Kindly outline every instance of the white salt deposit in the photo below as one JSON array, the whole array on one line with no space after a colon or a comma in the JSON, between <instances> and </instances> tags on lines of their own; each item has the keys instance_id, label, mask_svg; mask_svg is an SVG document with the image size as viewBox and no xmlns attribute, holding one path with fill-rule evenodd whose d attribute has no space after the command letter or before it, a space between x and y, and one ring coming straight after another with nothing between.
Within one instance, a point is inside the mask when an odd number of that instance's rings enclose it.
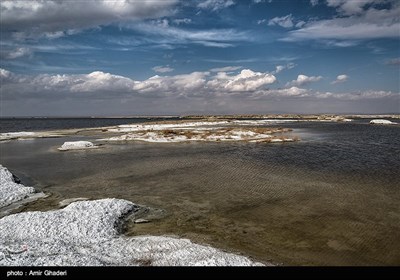
<instances>
[{"instance_id":1,"label":"white salt deposit","mask_svg":"<svg viewBox=\"0 0 400 280\"><path fill-rule=\"evenodd\" d=\"M207 129L201 128L203 129L193 129L191 132L185 129L174 129L155 131L154 130L133 132L126 134L102 139L98 139L98 141L141 141L157 143L172 143L194 141L209 141L213 142L220 141L237 141L260 142L267 142L272 139L276 139L271 134L275 132L283 132L281 131L272 130L260 131L255 131L250 128L249 129L241 128L213 128ZM295 141L293 138L281 136L279 142Z\"/></svg>"},{"instance_id":2,"label":"white salt deposit","mask_svg":"<svg viewBox=\"0 0 400 280\"><path fill-rule=\"evenodd\" d=\"M89 149L98 148L98 146L95 146L92 142L86 141L73 141L71 142L66 142L57 150L63 151L74 150Z\"/></svg>"},{"instance_id":3,"label":"white salt deposit","mask_svg":"<svg viewBox=\"0 0 400 280\"><path fill-rule=\"evenodd\" d=\"M2 208L18 201L20 201L35 193L35 189L31 187L25 187L24 185L16 183L11 172L7 171L9 170L1 165L0 166L0 208Z\"/></svg>"},{"instance_id":4,"label":"white salt deposit","mask_svg":"<svg viewBox=\"0 0 400 280\"><path fill-rule=\"evenodd\" d=\"M119 199L103 199L103 200L75 202L60 210L45 212L28 212L11 215L0 219L0 265L11 266L88 266L109 265L116 266L120 265L185 266L241 266L262 265L242 256L223 252L212 247L195 244L189 240L168 237L146 236L128 238L118 234L118 223L122 216L137 210L138 206L128 201Z\"/></svg>"},{"instance_id":5,"label":"white salt deposit","mask_svg":"<svg viewBox=\"0 0 400 280\"><path fill-rule=\"evenodd\" d=\"M109 130L107 131L114 132L132 132L150 130L158 130L173 129L189 127L210 126L221 125L225 125L230 123L227 121L216 121L214 122L183 122L177 123L155 124L138 124L124 125L120 125L116 128L107 129Z\"/></svg>"},{"instance_id":6,"label":"white salt deposit","mask_svg":"<svg viewBox=\"0 0 400 280\"><path fill-rule=\"evenodd\" d=\"M35 132L9 132L7 133L0 133L0 141L10 140L14 139L25 138L29 138L37 136Z\"/></svg>"},{"instance_id":7,"label":"white salt deposit","mask_svg":"<svg viewBox=\"0 0 400 280\"><path fill-rule=\"evenodd\" d=\"M373 119L375 120L371 120L370 123L371 124L382 124L384 125L397 124L389 120L381 119Z\"/></svg>"}]
</instances>

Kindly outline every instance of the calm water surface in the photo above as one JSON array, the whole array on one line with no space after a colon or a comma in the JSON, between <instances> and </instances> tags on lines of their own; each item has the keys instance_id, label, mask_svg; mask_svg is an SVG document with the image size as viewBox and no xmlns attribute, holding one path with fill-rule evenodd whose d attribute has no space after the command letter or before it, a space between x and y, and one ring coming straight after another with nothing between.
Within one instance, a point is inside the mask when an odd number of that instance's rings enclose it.
<instances>
[{"instance_id":1,"label":"calm water surface","mask_svg":"<svg viewBox=\"0 0 400 280\"><path fill-rule=\"evenodd\" d=\"M165 210L165 215L147 224L127 224L126 235L150 234L155 235L171 234L189 238L197 242L210 244L220 248L250 256L260 261L270 261L287 265L400 265L400 175L400 126L373 126L362 122L348 123L301 123L283 124L294 129L293 134L300 135L302 142L279 144L232 143L196 143L158 144L134 142L127 144L106 144L102 149L83 151L59 152L55 149L68 139L40 139L0 143L1 163L28 183L53 195L29 205L21 211L53 209L61 199L76 197L101 198L110 197L124 198L134 202ZM89 137L74 137L67 140L95 140Z\"/></svg>"},{"instance_id":2,"label":"calm water surface","mask_svg":"<svg viewBox=\"0 0 400 280\"><path fill-rule=\"evenodd\" d=\"M173 117L165 117L167 118L160 117L154 118L148 117L150 118L0 118L0 133L8 132L31 131L41 131L52 130L67 129L82 128L97 127L110 126L143 122L165 120L174 120L179 118Z\"/></svg>"}]
</instances>

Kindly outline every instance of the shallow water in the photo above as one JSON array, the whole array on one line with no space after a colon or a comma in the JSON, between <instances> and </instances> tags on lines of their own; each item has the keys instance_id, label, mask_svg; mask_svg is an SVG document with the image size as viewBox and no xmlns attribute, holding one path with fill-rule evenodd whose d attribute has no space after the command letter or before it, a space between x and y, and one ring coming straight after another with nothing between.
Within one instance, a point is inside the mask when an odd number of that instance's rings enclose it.
<instances>
[{"instance_id":1,"label":"shallow water","mask_svg":"<svg viewBox=\"0 0 400 280\"><path fill-rule=\"evenodd\" d=\"M0 133L9 132L32 131L37 131L58 130L63 129L88 128L110 126L143 122L166 120L176 120L176 117L150 117L146 118L0 118Z\"/></svg>"},{"instance_id":2,"label":"shallow water","mask_svg":"<svg viewBox=\"0 0 400 280\"><path fill-rule=\"evenodd\" d=\"M1 163L25 181L53 195L28 205L23 211L54 208L61 199L79 197L97 198L110 197L123 198L159 209L164 209L166 214L147 224L127 224L126 234L173 234L253 257L258 260L293 265L400 265L400 180L398 173L400 166L400 126L375 126L359 123L291 123L283 126L295 128L293 133L301 136L302 142L281 144L229 143L189 143L163 144L134 142L127 144L108 144L97 150L61 152L55 150L67 139L43 139L16 141L0 144ZM67 140L81 139L94 140L89 137L74 137Z\"/></svg>"}]
</instances>

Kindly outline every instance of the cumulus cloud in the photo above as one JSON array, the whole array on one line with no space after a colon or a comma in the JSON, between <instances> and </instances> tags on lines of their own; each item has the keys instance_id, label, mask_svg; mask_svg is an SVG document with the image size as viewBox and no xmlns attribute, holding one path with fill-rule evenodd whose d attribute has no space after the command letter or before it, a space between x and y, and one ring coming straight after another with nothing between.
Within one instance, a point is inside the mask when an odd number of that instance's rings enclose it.
<instances>
[{"instance_id":1,"label":"cumulus cloud","mask_svg":"<svg viewBox=\"0 0 400 280\"><path fill-rule=\"evenodd\" d=\"M197 7L203 9L208 9L213 11L217 11L226 8L235 4L235 2L231 0L207 0L198 4Z\"/></svg>"},{"instance_id":2,"label":"cumulus cloud","mask_svg":"<svg viewBox=\"0 0 400 280\"><path fill-rule=\"evenodd\" d=\"M171 76L159 76L157 75L143 81L135 81L134 90L140 93L146 93L152 95L164 95L168 96L175 95L180 95L185 96L195 94L200 94L204 93L204 88L206 84L206 78L209 74L209 72L192 72L194 73Z\"/></svg>"},{"instance_id":3,"label":"cumulus cloud","mask_svg":"<svg viewBox=\"0 0 400 280\"><path fill-rule=\"evenodd\" d=\"M310 0L310 4L313 6L319 5L318 4L319 0Z\"/></svg>"},{"instance_id":4,"label":"cumulus cloud","mask_svg":"<svg viewBox=\"0 0 400 280\"><path fill-rule=\"evenodd\" d=\"M12 78L13 74L9 71L5 69L0 68L0 81L3 83L12 81Z\"/></svg>"},{"instance_id":5,"label":"cumulus cloud","mask_svg":"<svg viewBox=\"0 0 400 280\"><path fill-rule=\"evenodd\" d=\"M280 89L272 89L268 87L276 81L276 77L268 73L256 72L246 68L236 75L225 72L199 72L170 76L161 76L157 75L144 80L136 80L126 77L98 71L87 74L63 75L54 75L44 74L33 76L15 74L5 69L0 69L0 93L3 101L27 99L44 100L48 101L53 100L75 99L84 100L107 100L141 98L182 98L216 98L235 97L247 100L279 97L328 99L355 100L399 97L399 92L383 91L369 91L345 93L317 92L302 88L298 85L290 85L286 88ZM297 79L303 82L306 80L318 80L317 76Z\"/></svg>"},{"instance_id":6,"label":"cumulus cloud","mask_svg":"<svg viewBox=\"0 0 400 280\"><path fill-rule=\"evenodd\" d=\"M335 81L334 81L330 84L334 84L343 83L347 81L349 77L347 75L343 74L342 75L338 75Z\"/></svg>"},{"instance_id":7,"label":"cumulus cloud","mask_svg":"<svg viewBox=\"0 0 400 280\"><path fill-rule=\"evenodd\" d=\"M386 9L380 8L375 5L383 2L379 0L361 1L329 0L326 4L337 9L341 16L330 19L310 21L301 28L296 30L290 31L287 37L283 38L282 41L323 40L360 40L386 38L398 38L400 27L400 6L399 2L391 1L385 1L391 3L391 7Z\"/></svg>"},{"instance_id":8,"label":"cumulus cloud","mask_svg":"<svg viewBox=\"0 0 400 280\"><path fill-rule=\"evenodd\" d=\"M297 79L292 81L288 83L287 82L287 86L302 86L308 84L312 82L316 82L321 80L322 78L322 76L308 76L300 74L301 75L298 75Z\"/></svg>"},{"instance_id":9,"label":"cumulus cloud","mask_svg":"<svg viewBox=\"0 0 400 280\"><path fill-rule=\"evenodd\" d=\"M70 87L71 92L90 92L103 91L111 93L116 92L126 92L132 89L133 84L131 79L125 77L102 72L100 71L96 71L86 75L79 75L71 82ZM57 78L51 77L51 79L58 84L61 82L63 86L65 81L69 81L68 76L64 75L61 79L58 80L58 74Z\"/></svg>"},{"instance_id":10,"label":"cumulus cloud","mask_svg":"<svg viewBox=\"0 0 400 280\"><path fill-rule=\"evenodd\" d=\"M211 80L207 83L208 87L212 88L217 91L238 92L243 92L254 91L263 87L271 84L275 82L277 78L273 75L268 73L255 72L249 69L244 69L237 75L229 75L224 72L220 72Z\"/></svg>"},{"instance_id":11,"label":"cumulus cloud","mask_svg":"<svg viewBox=\"0 0 400 280\"><path fill-rule=\"evenodd\" d=\"M268 21L268 25L271 26L278 25L284 28L291 28L294 26L292 14L287 15L282 17L277 17L273 18Z\"/></svg>"},{"instance_id":12,"label":"cumulus cloud","mask_svg":"<svg viewBox=\"0 0 400 280\"><path fill-rule=\"evenodd\" d=\"M0 69L0 75L2 82L0 87L3 98L15 98L15 95L33 98L50 97L54 97L62 95L67 98L76 93L83 93L93 95L98 95L103 98L107 98L119 93L126 93L131 92L134 85L134 81L125 77L97 71L88 74L62 75L56 75L42 74L34 76L17 75L4 69Z\"/></svg>"},{"instance_id":13,"label":"cumulus cloud","mask_svg":"<svg viewBox=\"0 0 400 280\"><path fill-rule=\"evenodd\" d=\"M172 72L174 69L168 66L168 65L166 66L156 66L151 69L154 71L160 73L165 73Z\"/></svg>"},{"instance_id":14,"label":"cumulus cloud","mask_svg":"<svg viewBox=\"0 0 400 280\"><path fill-rule=\"evenodd\" d=\"M81 29L110 24L117 21L122 21L126 20L131 21L144 19L161 17L172 13L172 7L179 1L175 0L158 1L148 0L95 0L75 1L72 5L70 1L48 0L37 0L23 1L5 0L0 2L0 17L1 29L15 32L49 34L61 35L59 32L72 29Z\"/></svg>"},{"instance_id":15,"label":"cumulus cloud","mask_svg":"<svg viewBox=\"0 0 400 280\"><path fill-rule=\"evenodd\" d=\"M187 96L221 94L227 94L237 92L251 92L264 89L266 85L274 83L277 79L272 75L268 73L255 72L249 69L245 69L236 75L221 71L214 75L210 75L211 72L196 72L172 76L161 76L157 75L145 80L139 81L113 74L96 71L89 74L67 75L53 75L43 74L35 76L30 76L16 75L9 71L1 68L0 75L2 81L1 88L6 95L13 94L25 94L29 93L33 94L56 93L92 93L93 96L113 95L115 93L122 93L131 95L158 96Z\"/></svg>"}]
</instances>

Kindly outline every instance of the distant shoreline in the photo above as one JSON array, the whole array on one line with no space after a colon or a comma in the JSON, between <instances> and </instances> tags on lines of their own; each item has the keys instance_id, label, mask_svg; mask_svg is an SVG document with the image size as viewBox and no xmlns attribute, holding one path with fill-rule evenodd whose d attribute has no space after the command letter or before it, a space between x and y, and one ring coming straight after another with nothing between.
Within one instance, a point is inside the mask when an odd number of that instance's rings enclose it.
<instances>
[{"instance_id":1,"label":"distant shoreline","mask_svg":"<svg viewBox=\"0 0 400 280\"><path fill-rule=\"evenodd\" d=\"M282 119L323 119L339 117L346 118L364 119L373 118L391 118L400 119L400 114L395 114L388 113L384 114L215 114L193 115L144 115L122 116L1 116L0 119L143 119L147 118L152 119L174 118L185 119L249 119L275 118Z\"/></svg>"}]
</instances>

